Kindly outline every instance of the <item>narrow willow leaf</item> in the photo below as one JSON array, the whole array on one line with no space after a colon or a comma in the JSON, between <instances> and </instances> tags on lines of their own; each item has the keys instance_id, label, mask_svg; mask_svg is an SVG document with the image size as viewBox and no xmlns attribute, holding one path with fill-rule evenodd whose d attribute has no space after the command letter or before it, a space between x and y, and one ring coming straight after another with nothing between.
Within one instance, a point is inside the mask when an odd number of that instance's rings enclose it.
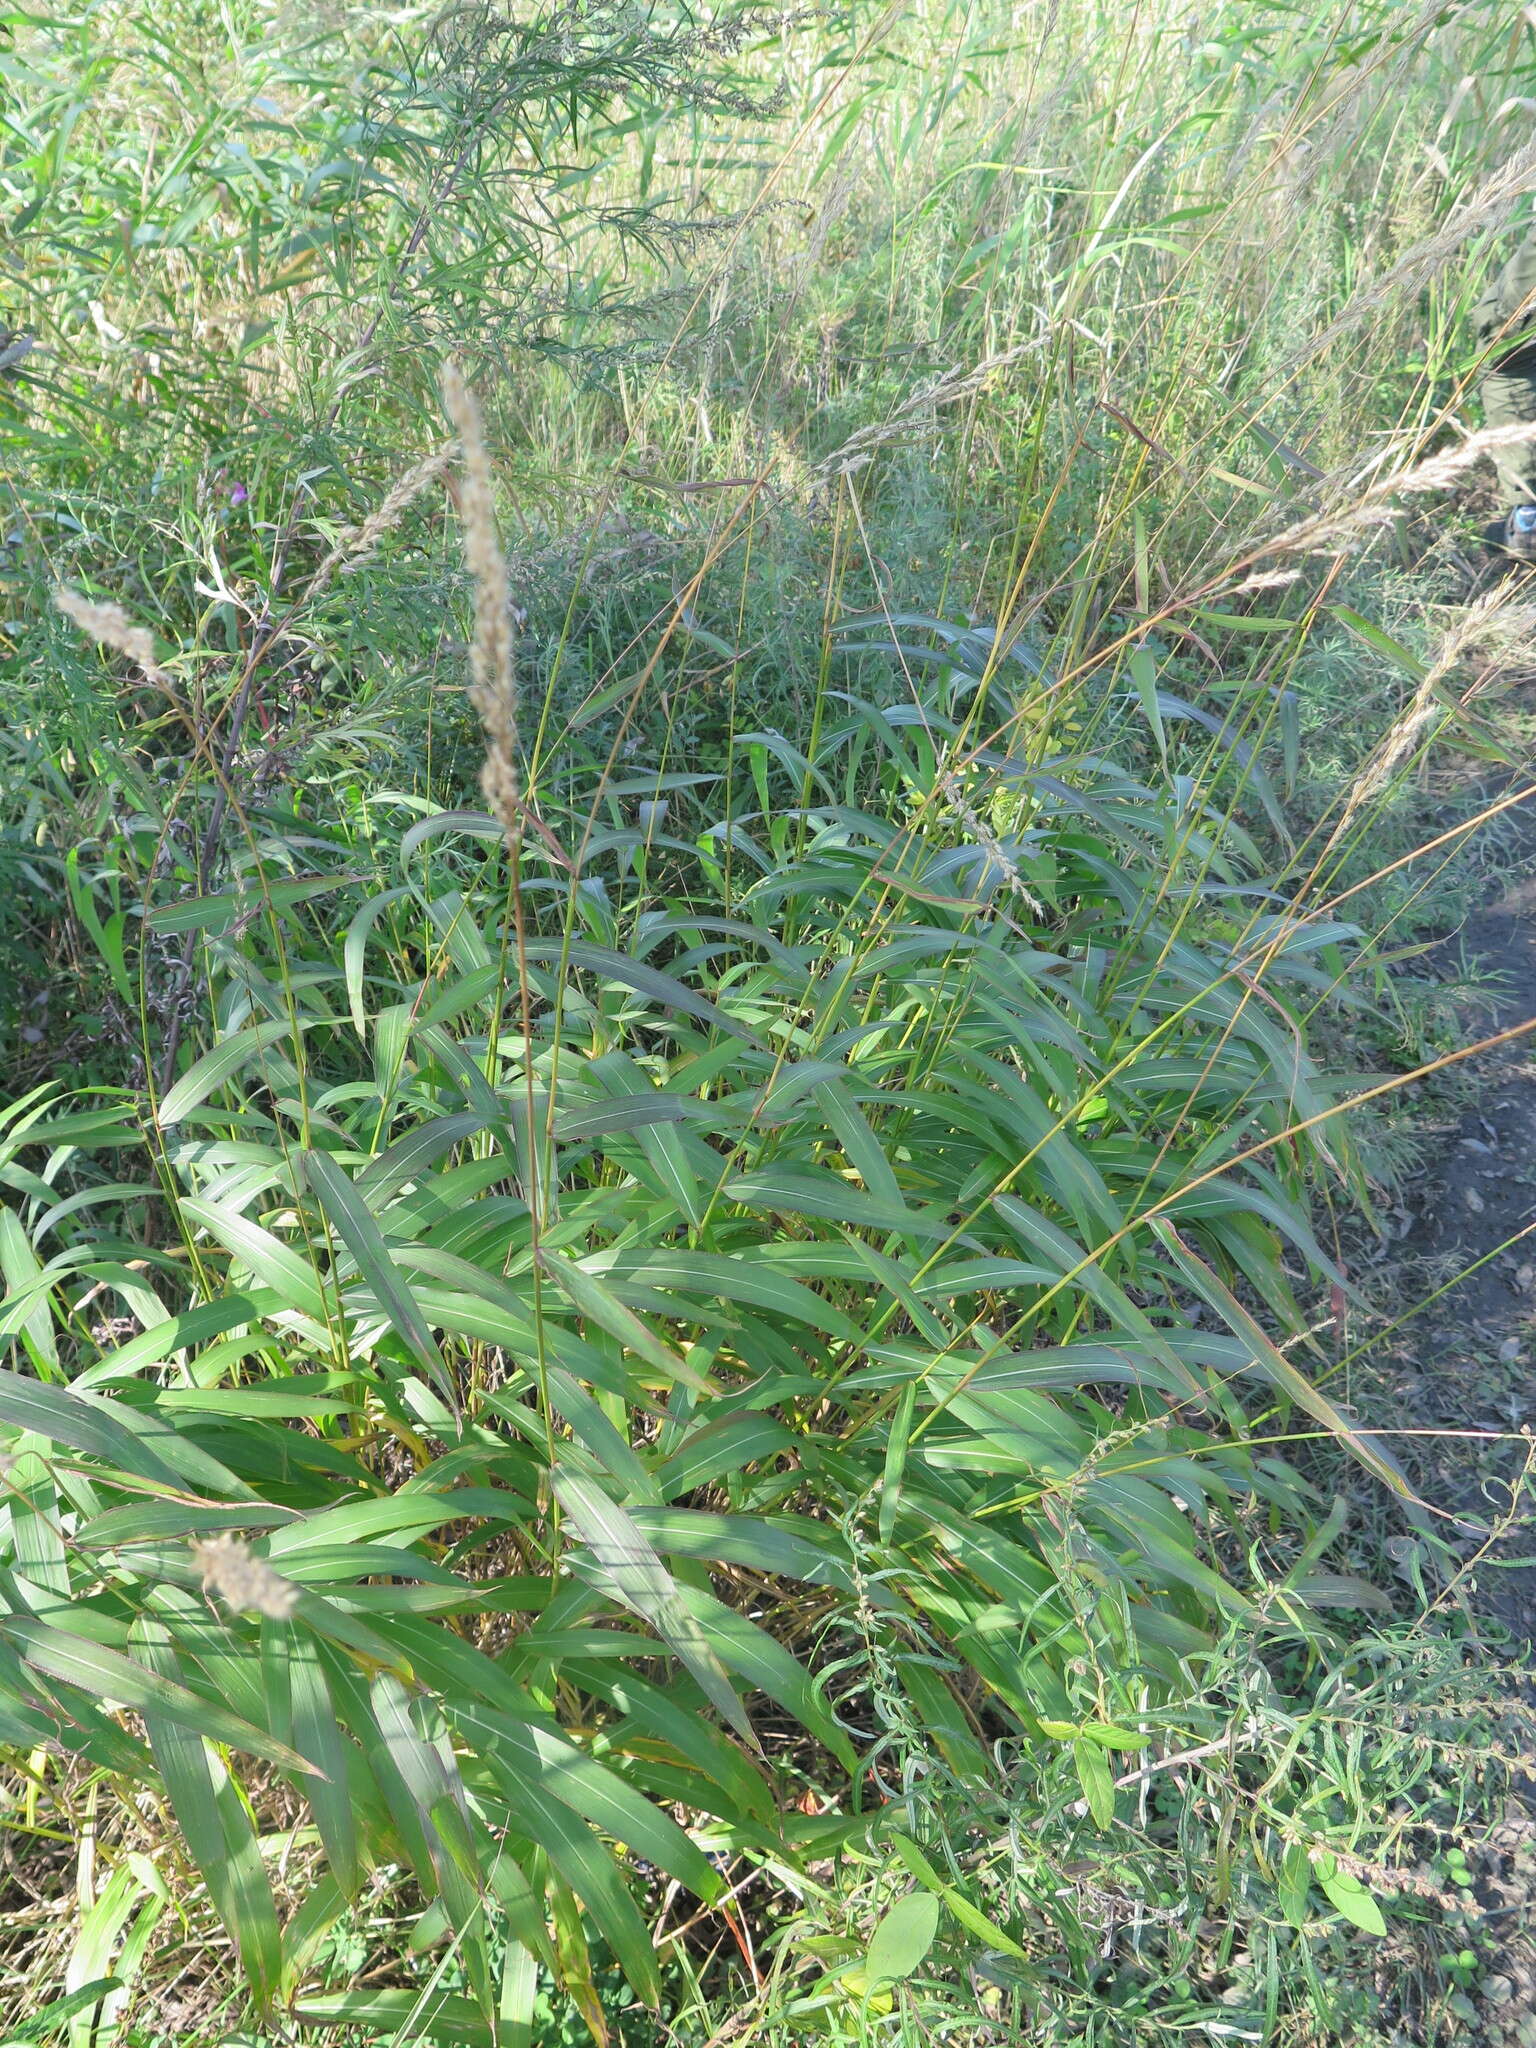
<instances>
[{"instance_id":1,"label":"narrow willow leaf","mask_svg":"<svg viewBox=\"0 0 1536 2048\"><path fill-rule=\"evenodd\" d=\"M976 1906L961 1890L947 1882L917 1846L903 1834L893 1832L890 1841L895 1854L913 1877L940 1900L959 1923L993 1950L1027 1961L1028 1953Z\"/></svg>"},{"instance_id":2,"label":"narrow willow leaf","mask_svg":"<svg viewBox=\"0 0 1536 2048\"><path fill-rule=\"evenodd\" d=\"M1334 603L1325 608L1360 639L1416 683L1422 683L1428 672L1423 661L1379 626L1368 620L1347 605Z\"/></svg>"}]
</instances>

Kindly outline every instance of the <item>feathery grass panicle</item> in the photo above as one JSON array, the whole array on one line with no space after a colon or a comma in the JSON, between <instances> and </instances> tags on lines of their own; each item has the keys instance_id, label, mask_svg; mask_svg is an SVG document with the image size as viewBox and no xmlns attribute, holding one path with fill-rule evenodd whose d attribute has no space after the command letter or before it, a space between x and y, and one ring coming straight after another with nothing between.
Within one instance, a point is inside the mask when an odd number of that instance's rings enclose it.
<instances>
[{"instance_id":1,"label":"feathery grass panicle","mask_svg":"<svg viewBox=\"0 0 1536 2048\"><path fill-rule=\"evenodd\" d=\"M1041 335L989 355L969 367L955 367L921 387L901 403L885 421L861 428L812 470L813 479L822 484L865 468L884 446L916 436L938 434L941 425L934 416L939 407L954 406L975 395L995 372L1012 367L1029 355L1039 353L1045 344Z\"/></svg>"},{"instance_id":2,"label":"feathery grass panicle","mask_svg":"<svg viewBox=\"0 0 1536 2048\"><path fill-rule=\"evenodd\" d=\"M1413 697L1384 736L1379 748L1363 769L1349 795L1339 828L1340 832L1391 783L1398 771L1416 752L1438 715L1446 715L1441 694L1444 683L1466 653L1494 633L1521 650L1528 646L1534 610L1528 606L1510 604L1507 592L1497 586L1470 604L1445 634L1434 659L1421 679Z\"/></svg>"},{"instance_id":3,"label":"feathery grass panicle","mask_svg":"<svg viewBox=\"0 0 1536 2048\"><path fill-rule=\"evenodd\" d=\"M1268 590L1287 588L1299 582L1301 573L1298 569L1285 571L1257 572L1249 575L1232 587L1230 595L1250 594Z\"/></svg>"},{"instance_id":4,"label":"feathery grass panicle","mask_svg":"<svg viewBox=\"0 0 1536 2048\"><path fill-rule=\"evenodd\" d=\"M1536 185L1536 142L1514 153L1433 232L1408 249L1381 277L1355 294L1337 316L1281 366L1280 377L1287 378L1328 349L1335 340L1378 312L1397 296L1419 291L1441 272L1474 233L1500 224L1512 212L1519 199Z\"/></svg>"},{"instance_id":5,"label":"feathery grass panicle","mask_svg":"<svg viewBox=\"0 0 1536 2048\"><path fill-rule=\"evenodd\" d=\"M505 563L496 532L492 478L480 408L456 363L450 360L443 365L441 384L445 407L458 435L461 451L459 506L466 560L474 585L474 629L470 644L471 700L485 731L488 748L480 782L487 804L503 826L509 847L515 847L521 835L522 819L511 597Z\"/></svg>"},{"instance_id":6,"label":"feathery grass panicle","mask_svg":"<svg viewBox=\"0 0 1536 2048\"><path fill-rule=\"evenodd\" d=\"M211 1539L193 1542L190 1547L206 1590L215 1591L231 1611L249 1612L280 1620L289 1618L297 1607L301 1590L254 1553L245 1542L227 1531Z\"/></svg>"},{"instance_id":7,"label":"feathery grass panicle","mask_svg":"<svg viewBox=\"0 0 1536 2048\"><path fill-rule=\"evenodd\" d=\"M459 450L454 442L446 442L403 472L364 521L339 532L335 545L321 563L312 580L307 595L312 596L327 585L338 569L350 574L364 566L383 538L396 526L417 497L446 476Z\"/></svg>"},{"instance_id":8,"label":"feathery grass panicle","mask_svg":"<svg viewBox=\"0 0 1536 2048\"><path fill-rule=\"evenodd\" d=\"M1263 555L1332 548L1386 522L1391 517L1390 502L1398 497L1434 493L1445 489L1481 459L1536 440L1536 422L1524 422L1488 428L1471 435L1456 447L1432 456L1410 469L1392 472L1371 485L1351 503L1336 510L1320 512L1287 528L1256 551Z\"/></svg>"},{"instance_id":9,"label":"feathery grass panicle","mask_svg":"<svg viewBox=\"0 0 1536 2048\"><path fill-rule=\"evenodd\" d=\"M120 605L91 599L63 585L54 587L53 598L56 608L73 622L87 637L127 657L148 681L158 686L169 687L169 678L157 661L152 637L147 628L134 624Z\"/></svg>"}]
</instances>

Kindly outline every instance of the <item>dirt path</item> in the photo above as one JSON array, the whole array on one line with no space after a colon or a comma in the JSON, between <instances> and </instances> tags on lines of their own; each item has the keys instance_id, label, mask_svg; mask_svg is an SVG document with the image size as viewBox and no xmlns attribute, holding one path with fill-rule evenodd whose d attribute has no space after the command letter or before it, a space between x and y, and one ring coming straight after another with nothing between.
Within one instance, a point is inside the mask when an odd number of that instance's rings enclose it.
<instances>
[{"instance_id":1,"label":"dirt path","mask_svg":"<svg viewBox=\"0 0 1536 2048\"><path fill-rule=\"evenodd\" d=\"M1381 1364L1392 1422L1447 1435L1413 1439L1405 1462L1427 1500L1483 1524L1504 1524L1492 1546L1463 1542L1464 1596L1490 1664L1525 1674L1517 1689L1531 1696L1536 1665L1536 1566L1507 1566L1504 1560L1536 1556L1536 1087L1536 1032L1463 1067L1444 1109L1425 1126L1425 1169L1404 1188L1398 1213L1402 1234L1383 1263L1394 1293L1405 1305L1435 1298L1400 1325ZM1478 1884L1447 1943L1471 1942L1480 1964L1462 2024L1470 2048L1536 2048L1536 1774L1514 1783L1502 1818L1471 1851ZM1491 989L1489 1002L1468 1025L1469 1038L1516 1026L1536 1017L1536 803L1524 806L1512 878L1435 948L1431 969L1460 982L1470 966ZM1511 1738L1523 1754L1530 1735L1522 1725Z\"/></svg>"},{"instance_id":2,"label":"dirt path","mask_svg":"<svg viewBox=\"0 0 1536 2048\"><path fill-rule=\"evenodd\" d=\"M1417 1428L1485 1432L1497 1441L1450 1437L1422 1448L1413 1460L1429 1500L1483 1521L1510 1513L1513 1486L1521 1493L1508 1534L1488 1559L1536 1553L1536 1504L1520 1432L1536 1433L1536 1037L1535 1033L1500 1049L1469 1068L1458 1093L1466 1105L1429 1126L1425 1174L1404 1193L1409 1225L1392 1254L1405 1297L1414 1302L1440 1289L1437 1299L1403 1325L1392 1345L1387 1378L1399 1390ZM1536 1018L1536 803L1531 802L1521 820L1524 857L1499 895L1474 914L1436 950L1441 972L1460 977L1466 963L1493 982L1489 1033ZM1469 1593L1473 1612L1509 1632L1508 1657L1536 1644L1536 1566L1509 1569L1485 1560Z\"/></svg>"}]
</instances>

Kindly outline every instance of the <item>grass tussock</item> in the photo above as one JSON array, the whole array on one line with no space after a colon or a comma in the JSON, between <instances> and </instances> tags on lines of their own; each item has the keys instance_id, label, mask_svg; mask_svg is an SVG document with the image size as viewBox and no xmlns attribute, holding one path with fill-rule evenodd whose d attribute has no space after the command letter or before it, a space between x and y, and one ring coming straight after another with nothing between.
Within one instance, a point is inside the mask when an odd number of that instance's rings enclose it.
<instances>
[{"instance_id":1,"label":"grass tussock","mask_svg":"<svg viewBox=\"0 0 1536 2048\"><path fill-rule=\"evenodd\" d=\"M1478 431L1468 313L1536 178L1520 129L1536 58L1503 7L921 7L711 20L605 4L317 17L110 0L87 19L14 22L4 170L15 213L0 415L8 446L3 628L17 707L0 742L0 1016L11 1083L0 1117L0 1798L9 1835L0 1984L16 2038L86 2048L177 2040L683 2043L1524 2041L1532 1855L1518 1787L1530 1745L1478 1587L1526 1515L1529 1442L1490 1428L1487 1499L1444 1498L1413 1419L1372 1377L1407 1315L1368 1258L1419 1144L1411 1102L1474 1071L1461 989L1414 981L1414 955L1519 840L1528 607L1513 582L1481 588L1472 530L1510 430Z\"/></svg>"}]
</instances>

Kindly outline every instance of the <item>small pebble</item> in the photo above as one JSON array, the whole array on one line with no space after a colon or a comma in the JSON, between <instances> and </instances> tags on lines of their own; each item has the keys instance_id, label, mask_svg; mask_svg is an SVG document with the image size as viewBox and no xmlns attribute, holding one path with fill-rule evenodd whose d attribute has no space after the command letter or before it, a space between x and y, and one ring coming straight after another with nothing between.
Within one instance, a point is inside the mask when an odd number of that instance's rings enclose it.
<instances>
[{"instance_id":1,"label":"small pebble","mask_svg":"<svg viewBox=\"0 0 1536 2048\"><path fill-rule=\"evenodd\" d=\"M1469 1188L1464 1191L1464 1199L1469 1209L1475 1214L1482 1214L1486 1206L1483 1199L1475 1190Z\"/></svg>"},{"instance_id":2,"label":"small pebble","mask_svg":"<svg viewBox=\"0 0 1536 2048\"><path fill-rule=\"evenodd\" d=\"M1506 1364L1514 1363L1520 1359L1523 1347L1521 1339L1517 1336L1506 1339L1499 1347L1498 1354L1499 1361Z\"/></svg>"}]
</instances>

